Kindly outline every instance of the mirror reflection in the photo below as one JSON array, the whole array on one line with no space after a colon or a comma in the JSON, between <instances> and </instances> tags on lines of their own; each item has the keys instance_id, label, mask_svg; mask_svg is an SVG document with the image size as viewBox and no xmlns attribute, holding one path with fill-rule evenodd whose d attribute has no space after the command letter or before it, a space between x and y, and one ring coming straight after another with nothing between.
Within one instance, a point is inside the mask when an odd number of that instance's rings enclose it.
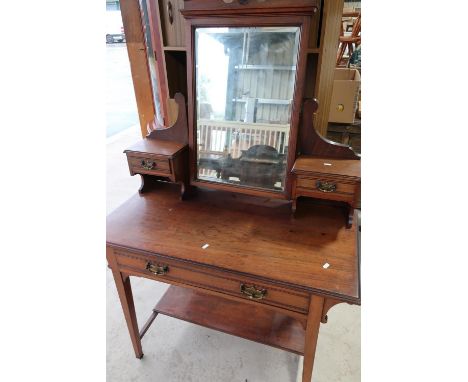
<instances>
[{"instance_id":1,"label":"mirror reflection","mask_svg":"<svg viewBox=\"0 0 468 382\"><path fill-rule=\"evenodd\" d=\"M161 114L161 108L159 94L159 89L157 77L157 66L155 54L153 48L151 33L147 3L147 0L140 0L140 8L142 11L142 18L143 30L145 38L148 65L152 88L153 94L153 99L156 113L155 117L161 124L163 121Z\"/></svg>"},{"instance_id":2,"label":"mirror reflection","mask_svg":"<svg viewBox=\"0 0 468 382\"><path fill-rule=\"evenodd\" d=\"M295 81L299 39L299 27L235 27L231 28L196 28L195 35L197 153L197 177L201 180L281 191L284 190L292 103Z\"/></svg>"}]
</instances>

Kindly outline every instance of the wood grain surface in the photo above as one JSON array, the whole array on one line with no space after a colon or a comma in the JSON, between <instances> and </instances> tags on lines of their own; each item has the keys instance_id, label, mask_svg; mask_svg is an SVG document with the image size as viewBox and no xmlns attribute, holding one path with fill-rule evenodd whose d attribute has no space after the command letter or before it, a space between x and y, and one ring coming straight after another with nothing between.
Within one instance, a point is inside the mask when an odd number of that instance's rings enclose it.
<instances>
[{"instance_id":1,"label":"wood grain surface","mask_svg":"<svg viewBox=\"0 0 468 382\"><path fill-rule=\"evenodd\" d=\"M303 354L305 331L299 322L290 317L266 308L258 304L256 306L246 305L216 296L209 295L189 289L175 286L171 286L155 307L156 312L220 331L299 354Z\"/></svg>"},{"instance_id":2,"label":"wood grain surface","mask_svg":"<svg viewBox=\"0 0 468 382\"><path fill-rule=\"evenodd\" d=\"M329 174L360 178L361 174L361 164L360 160L338 159L327 159L310 156L302 156L297 158L293 168L293 173L299 173L303 172L310 173Z\"/></svg>"},{"instance_id":3,"label":"wood grain surface","mask_svg":"<svg viewBox=\"0 0 468 382\"><path fill-rule=\"evenodd\" d=\"M152 154L165 156L172 157L178 152L182 150L186 146L185 144L171 141L163 141L152 139L142 139L132 146L125 151L125 153L133 153Z\"/></svg>"},{"instance_id":4,"label":"wood grain surface","mask_svg":"<svg viewBox=\"0 0 468 382\"><path fill-rule=\"evenodd\" d=\"M294 218L290 215L290 204L285 201L231 194L218 191L198 190L196 196L186 201L180 201L177 194L177 186L162 183L155 192L150 192L142 196L136 195L109 216L107 222L107 242L110 247L135 249L145 253L154 253L239 274L250 275L281 285L291 286L353 303L360 303L358 262L355 228L346 229L341 209L331 206L309 204L305 202ZM330 263L329 268L323 269L324 263ZM202 248L207 243L208 248Z\"/></svg>"}]
</instances>

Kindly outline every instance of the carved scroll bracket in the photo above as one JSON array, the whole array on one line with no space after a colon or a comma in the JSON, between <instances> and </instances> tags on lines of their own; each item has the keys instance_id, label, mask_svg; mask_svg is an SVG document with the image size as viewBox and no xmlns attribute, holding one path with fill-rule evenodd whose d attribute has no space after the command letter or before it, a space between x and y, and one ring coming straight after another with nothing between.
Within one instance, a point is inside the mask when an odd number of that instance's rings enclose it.
<instances>
[{"instance_id":1,"label":"carved scroll bracket","mask_svg":"<svg viewBox=\"0 0 468 382\"><path fill-rule=\"evenodd\" d=\"M180 93L176 93L174 97L177 111L177 118L175 122L172 126L164 126L155 117L155 120L147 124L148 135L145 137L152 139L156 139L164 141L172 141L187 144L188 142L188 132L187 115L185 97Z\"/></svg>"},{"instance_id":2,"label":"carved scroll bracket","mask_svg":"<svg viewBox=\"0 0 468 382\"><path fill-rule=\"evenodd\" d=\"M300 124L300 145L300 155L311 155L330 158L345 159L353 159L360 160L360 155L354 152L350 146L331 141L321 136L316 130L313 125L314 115L319 106L317 99L306 99L303 104L303 113Z\"/></svg>"},{"instance_id":3,"label":"carved scroll bracket","mask_svg":"<svg viewBox=\"0 0 468 382\"><path fill-rule=\"evenodd\" d=\"M322 323L326 323L328 322L328 318L327 314L330 309L334 306L338 304L344 302L342 301L328 298L324 300L324 303L322 311L321 321Z\"/></svg>"}]
</instances>

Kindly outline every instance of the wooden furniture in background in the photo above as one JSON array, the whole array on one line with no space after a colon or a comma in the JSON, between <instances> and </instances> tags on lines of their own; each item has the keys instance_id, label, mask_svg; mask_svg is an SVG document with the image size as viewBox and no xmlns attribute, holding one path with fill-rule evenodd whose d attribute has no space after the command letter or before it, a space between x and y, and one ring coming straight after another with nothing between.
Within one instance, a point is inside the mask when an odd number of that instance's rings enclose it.
<instances>
[{"instance_id":1,"label":"wooden furniture in background","mask_svg":"<svg viewBox=\"0 0 468 382\"><path fill-rule=\"evenodd\" d=\"M353 53L356 47L361 44L361 16L360 12L356 14L354 11L350 13L343 13L343 18L348 17L356 17L353 24L350 36L345 36L345 32L343 27L343 23L341 23L341 30L339 40L339 47L336 62L336 66L347 67L349 60ZM347 51L347 57L345 60L344 55Z\"/></svg>"},{"instance_id":2,"label":"wooden furniture in background","mask_svg":"<svg viewBox=\"0 0 468 382\"><path fill-rule=\"evenodd\" d=\"M304 202L295 219L291 221L289 203L281 200L268 200L222 192L201 190L189 201L180 201L172 184L165 183L158 185L157 191L135 196L111 214L107 221L107 260L113 274L137 359L143 356L141 339L158 314L164 314L299 354L305 355L302 382L310 382L311 378L320 322L326 322L328 309L338 303L360 304L359 260L356 243L357 237L356 228L346 229L340 211L332 207ZM170 288L153 310L146 324L139 329L136 317L129 276L141 277L170 284Z\"/></svg>"},{"instance_id":3,"label":"wooden furniture in background","mask_svg":"<svg viewBox=\"0 0 468 382\"><path fill-rule=\"evenodd\" d=\"M321 135L326 136L331 99L333 87L334 75L336 64L336 54L338 47L338 40L340 32L344 2L343 0L324 0L322 11L322 24L320 40L320 44L321 52L319 56L317 82L315 92L315 96L309 98L316 98L321 105L314 118L314 125L316 129Z\"/></svg>"}]
</instances>

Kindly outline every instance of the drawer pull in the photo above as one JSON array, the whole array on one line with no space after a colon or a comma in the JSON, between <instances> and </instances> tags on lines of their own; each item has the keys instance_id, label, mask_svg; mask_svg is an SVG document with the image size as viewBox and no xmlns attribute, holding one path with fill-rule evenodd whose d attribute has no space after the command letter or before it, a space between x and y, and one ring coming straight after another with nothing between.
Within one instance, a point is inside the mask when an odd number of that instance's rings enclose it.
<instances>
[{"instance_id":1,"label":"drawer pull","mask_svg":"<svg viewBox=\"0 0 468 382\"><path fill-rule=\"evenodd\" d=\"M331 192L335 192L337 187L335 186L337 185L331 182L325 182L317 181L316 184L317 189L323 192L327 192L327 193Z\"/></svg>"},{"instance_id":2,"label":"drawer pull","mask_svg":"<svg viewBox=\"0 0 468 382\"><path fill-rule=\"evenodd\" d=\"M251 299L260 300L264 298L267 294L267 290L265 289L259 289L252 285L241 284L240 289L241 293L245 295L249 298Z\"/></svg>"},{"instance_id":3,"label":"drawer pull","mask_svg":"<svg viewBox=\"0 0 468 382\"><path fill-rule=\"evenodd\" d=\"M148 160L143 160L145 159L141 160L141 165L144 169L149 170L151 170L155 168L156 166L156 162Z\"/></svg>"},{"instance_id":4,"label":"drawer pull","mask_svg":"<svg viewBox=\"0 0 468 382\"><path fill-rule=\"evenodd\" d=\"M169 272L169 267L166 265L154 265L149 262L148 262L146 266L146 269L152 273L158 275L163 275Z\"/></svg>"}]
</instances>

